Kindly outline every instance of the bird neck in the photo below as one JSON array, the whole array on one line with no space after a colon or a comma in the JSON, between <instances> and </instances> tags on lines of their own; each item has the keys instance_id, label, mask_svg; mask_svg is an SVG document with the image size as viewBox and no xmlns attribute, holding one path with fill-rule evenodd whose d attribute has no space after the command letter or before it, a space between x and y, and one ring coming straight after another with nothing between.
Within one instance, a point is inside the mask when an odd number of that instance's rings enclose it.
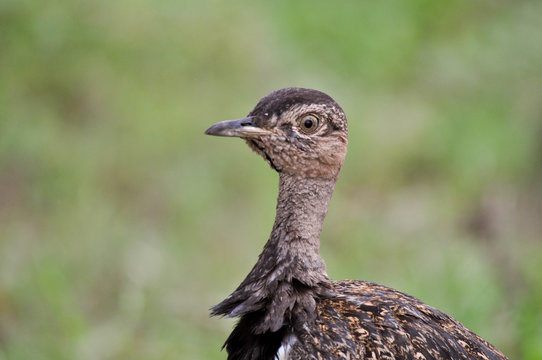
<instances>
[{"instance_id":1,"label":"bird neck","mask_svg":"<svg viewBox=\"0 0 542 360\"><path fill-rule=\"evenodd\" d=\"M324 260L319 256L320 236L324 219L327 213L328 207L335 185L336 179L315 179L280 173L279 190L276 211L276 217L270 237L259 260L273 258L279 261L291 262L292 268L288 269L290 273L288 277L294 278L307 285L311 286L327 277Z\"/></svg>"},{"instance_id":2,"label":"bird neck","mask_svg":"<svg viewBox=\"0 0 542 360\"><path fill-rule=\"evenodd\" d=\"M231 317L242 317L241 321L226 343L226 348L234 347L239 338L244 338L244 329L249 328L251 334L262 334L268 331L277 332L288 322L301 324L314 316L315 304L314 295L328 293L331 284L326 272L325 263L319 254L319 238L326 213L334 188L336 180L312 179L281 173L280 177L276 219L270 237L252 270L235 291L219 304L212 308L212 315L225 315Z\"/></svg>"}]
</instances>

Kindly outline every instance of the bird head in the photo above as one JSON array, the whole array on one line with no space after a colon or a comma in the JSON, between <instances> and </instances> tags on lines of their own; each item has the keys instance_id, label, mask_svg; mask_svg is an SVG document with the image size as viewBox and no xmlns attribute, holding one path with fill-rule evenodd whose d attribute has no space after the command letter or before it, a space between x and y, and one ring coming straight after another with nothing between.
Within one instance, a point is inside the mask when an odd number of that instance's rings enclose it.
<instances>
[{"instance_id":1,"label":"bird head","mask_svg":"<svg viewBox=\"0 0 542 360\"><path fill-rule=\"evenodd\" d=\"M279 172L310 178L332 179L337 177L345 158L347 145L347 123L345 115L341 107L329 96L317 90L298 88L287 88L274 91L263 97L246 118L219 122L205 131L207 135L238 137L244 139L251 148L268 162L272 168Z\"/></svg>"}]
</instances>

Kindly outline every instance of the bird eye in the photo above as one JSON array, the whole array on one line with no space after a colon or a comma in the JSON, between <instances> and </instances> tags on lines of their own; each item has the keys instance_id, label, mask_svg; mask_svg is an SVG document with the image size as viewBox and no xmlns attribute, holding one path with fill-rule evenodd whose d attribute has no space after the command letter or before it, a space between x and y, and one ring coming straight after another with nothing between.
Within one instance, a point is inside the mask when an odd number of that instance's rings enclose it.
<instances>
[{"instance_id":1,"label":"bird eye","mask_svg":"<svg viewBox=\"0 0 542 360\"><path fill-rule=\"evenodd\" d=\"M307 134L311 134L315 132L319 125L319 118L312 114L306 114L300 118L299 125L300 130L304 133Z\"/></svg>"}]
</instances>

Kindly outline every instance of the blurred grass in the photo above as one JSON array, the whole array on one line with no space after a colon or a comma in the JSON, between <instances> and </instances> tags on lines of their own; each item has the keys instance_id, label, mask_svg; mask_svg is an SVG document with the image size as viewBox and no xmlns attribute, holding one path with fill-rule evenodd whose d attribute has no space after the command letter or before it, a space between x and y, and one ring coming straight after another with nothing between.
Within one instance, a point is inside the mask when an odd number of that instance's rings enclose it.
<instances>
[{"instance_id":1,"label":"blurred grass","mask_svg":"<svg viewBox=\"0 0 542 360\"><path fill-rule=\"evenodd\" d=\"M313 87L328 92L344 107L350 122L349 152L322 236L322 249L331 277L367 279L401 289L447 312L502 349L511 358L542 359L542 185L542 28L538 20L542 4L536 1L445 1L331 2L302 0L294 2L204 1L57 1L43 2L3 0L0 4L0 359L221 359L220 347L233 322L208 318L208 308L223 299L246 275L269 234L274 214L277 176L240 141L204 137L202 131L216 121L244 116L261 96L274 89L289 86Z\"/></svg>"}]
</instances>

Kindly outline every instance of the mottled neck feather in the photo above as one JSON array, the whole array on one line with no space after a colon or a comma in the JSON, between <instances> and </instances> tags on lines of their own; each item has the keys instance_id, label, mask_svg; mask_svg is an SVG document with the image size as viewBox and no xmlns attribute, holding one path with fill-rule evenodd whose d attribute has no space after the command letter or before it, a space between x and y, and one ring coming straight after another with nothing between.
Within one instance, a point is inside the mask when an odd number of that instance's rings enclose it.
<instances>
[{"instance_id":1,"label":"mottled neck feather","mask_svg":"<svg viewBox=\"0 0 542 360\"><path fill-rule=\"evenodd\" d=\"M279 190L275 221L271 235L253 269L237 289L221 303L212 308L212 314L233 317L258 314L258 321L253 321L253 333L263 333L267 331L277 331L285 325L287 319L292 322L302 322L313 316L315 305L314 295L328 288L329 281L323 259L319 255L319 239L323 223L334 188L336 179L311 179L288 174L280 173Z\"/></svg>"},{"instance_id":2,"label":"mottled neck feather","mask_svg":"<svg viewBox=\"0 0 542 360\"><path fill-rule=\"evenodd\" d=\"M304 178L286 174L280 174L279 191L276 212L276 216L270 238L265 247L256 266L262 265L266 267L266 259L275 259L279 261L287 259L295 259L295 267L289 269L288 280L294 278L308 286L314 286L320 282L327 280L325 264L319 254L320 238L323 223L334 188L336 180Z\"/></svg>"}]
</instances>

